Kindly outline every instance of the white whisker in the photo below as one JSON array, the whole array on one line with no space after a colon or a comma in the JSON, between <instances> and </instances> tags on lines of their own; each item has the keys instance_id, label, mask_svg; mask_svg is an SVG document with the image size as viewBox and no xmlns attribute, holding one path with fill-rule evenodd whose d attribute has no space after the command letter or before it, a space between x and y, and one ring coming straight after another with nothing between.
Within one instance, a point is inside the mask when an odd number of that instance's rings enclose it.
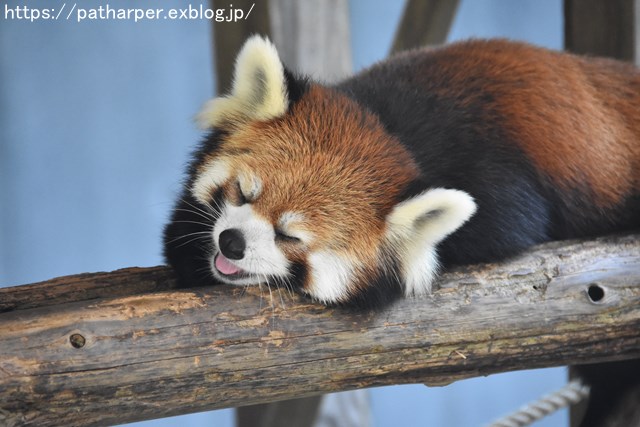
<instances>
[{"instance_id":1,"label":"white whisker","mask_svg":"<svg viewBox=\"0 0 640 427\"><path fill-rule=\"evenodd\" d=\"M198 236L191 239L176 246L174 247L179 248L189 244L196 241L201 240L208 240L208 236ZM177 240L181 238L188 237L190 236L188 235L187 235L173 240ZM198 233L189 233L192 234L200 234ZM173 242L168 242L170 243L174 242L172 241Z\"/></svg>"},{"instance_id":2,"label":"white whisker","mask_svg":"<svg viewBox=\"0 0 640 427\"><path fill-rule=\"evenodd\" d=\"M200 234L206 235L210 235L210 232L206 231L199 231L197 232L187 233L187 234L177 237L167 242L167 244L170 244L182 239L196 235L202 235Z\"/></svg>"},{"instance_id":3,"label":"white whisker","mask_svg":"<svg viewBox=\"0 0 640 427\"><path fill-rule=\"evenodd\" d=\"M213 224L196 221L184 220L177 220L173 222L176 223L183 223L200 225L204 226L208 228L213 229Z\"/></svg>"},{"instance_id":4,"label":"white whisker","mask_svg":"<svg viewBox=\"0 0 640 427\"><path fill-rule=\"evenodd\" d=\"M204 205L211 210L208 212L195 205L187 200L183 198L182 201L197 211L206 216L211 216L211 218L215 218L213 215L213 211L214 211L213 207L209 204Z\"/></svg>"},{"instance_id":5,"label":"white whisker","mask_svg":"<svg viewBox=\"0 0 640 427\"><path fill-rule=\"evenodd\" d=\"M186 209L180 208L176 208L175 211L184 212L196 215L206 220L211 221L215 220L215 218L213 214L209 213L199 210Z\"/></svg>"}]
</instances>

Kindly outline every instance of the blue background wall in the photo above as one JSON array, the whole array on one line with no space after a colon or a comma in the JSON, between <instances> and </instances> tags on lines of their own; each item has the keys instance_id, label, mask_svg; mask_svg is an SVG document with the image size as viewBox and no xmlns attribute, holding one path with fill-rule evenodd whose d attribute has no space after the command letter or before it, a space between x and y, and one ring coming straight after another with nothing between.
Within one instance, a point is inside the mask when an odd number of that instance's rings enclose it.
<instances>
[{"instance_id":1,"label":"blue background wall","mask_svg":"<svg viewBox=\"0 0 640 427\"><path fill-rule=\"evenodd\" d=\"M205 21L97 21L78 23L67 21L30 22L4 19L4 6L60 7L63 1L7 1L1 4L0 21L0 286L21 284L84 271L110 270L133 265L150 266L161 263L161 230L180 185L181 171L189 151L200 136L190 120L202 103L214 93L209 23ZM461 426L482 425L563 384L566 376L563 368L500 375L464 381L440 389L417 385L374 389L371 394L375 426ZM552 48L562 47L562 0L462 0L449 39L498 36L524 40ZM386 56L403 7L403 1L350 0L352 46L355 66L357 70ZM149 422L150 426L231 426L233 417L231 410L226 410ZM538 424L542 426L565 425L566 414L559 414ZM149 7L185 7L189 2L164 0ZM139 2L110 0L112 7L147 7ZM81 7L97 6L107 2L85 0Z\"/></svg>"}]
</instances>

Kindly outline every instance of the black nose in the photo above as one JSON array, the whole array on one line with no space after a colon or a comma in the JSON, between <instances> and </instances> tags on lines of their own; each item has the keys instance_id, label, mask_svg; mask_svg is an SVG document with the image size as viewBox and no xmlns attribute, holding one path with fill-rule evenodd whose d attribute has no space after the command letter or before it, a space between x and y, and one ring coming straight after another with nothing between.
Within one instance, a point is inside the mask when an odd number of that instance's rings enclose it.
<instances>
[{"instance_id":1,"label":"black nose","mask_svg":"<svg viewBox=\"0 0 640 427\"><path fill-rule=\"evenodd\" d=\"M219 246L220 250L225 257L235 260L239 260L243 258L246 247L246 243L243 235L241 231L237 229L227 229L222 232L219 237Z\"/></svg>"}]
</instances>

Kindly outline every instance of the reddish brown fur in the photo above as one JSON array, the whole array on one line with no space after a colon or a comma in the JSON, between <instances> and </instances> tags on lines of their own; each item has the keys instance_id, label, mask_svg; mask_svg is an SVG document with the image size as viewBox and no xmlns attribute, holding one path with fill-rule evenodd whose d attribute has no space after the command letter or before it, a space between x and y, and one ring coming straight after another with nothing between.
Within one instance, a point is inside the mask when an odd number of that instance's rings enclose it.
<instances>
[{"instance_id":1,"label":"reddish brown fur","mask_svg":"<svg viewBox=\"0 0 640 427\"><path fill-rule=\"evenodd\" d=\"M502 40L472 41L450 45L431 57L419 51L404 54L403 61L415 61L417 67L437 67L437 73L429 72L430 80L420 79L420 72L416 73L417 83L431 91L469 103L482 99L485 104L482 114L499 115L505 118L506 130L536 165L537 169L547 174L554 184L565 190L590 188L598 206L609 207L617 204L640 186L640 120L636 120L640 109L640 72L632 66L609 60L574 56ZM432 80L434 74L441 76L439 81Z\"/></svg>"},{"instance_id":2,"label":"reddish brown fur","mask_svg":"<svg viewBox=\"0 0 640 427\"><path fill-rule=\"evenodd\" d=\"M261 179L263 188L261 195L253 203L254 209L275 225L282 213L289 211L302 213L307 221L300 227L316 236L308 251L327 249L366 263L365 268L375 265L385 225L385 217L399 200L401 191L418 175L418 168L408 153L399 143L385 132L377 118L363 110L346 97L328 89L313 85L286 116L266 122L254 122L240 126L224 141L221 153L238 153L230 157L234 170L245 171L255 174ZM295 253L295 248L284 245L283 249L291 259L296 260L300 255ZM286 175L277 172L286 169Z\"/></svg>"},{"instance_id":3,"label":"reddish brown fur","mask_svg":"<svg viewBox=\"0 0 640 427\"><path fill-rule=\"evenodd\" d=\"M215 205L220 198L239 205L249 197L252 211L275 226L273 241L289 260L287 278L325 302L372 299L385 302L402 288L407 272L428 275L417 262L436 264L418 252L418 245L400 245L386 234L387 216L402 199L434 187L465 191L477 203L477 212L460 230L436 246L442 266L498 261L548 239L584 237L636 228L640 201L640 72L632 66L609 60L580 57L504 40L463 42L436 49L407 52L375 66L327 89L290 74L284 75L289 93L289 112L272 119L227 111L207 139L190 167L192 194L179 204L165 233L166 259L178 269L182 283L203 282L196 272L211 268L199 245L171 245L180 238L209 233L189 199L191 195L206 206L209 190ZM303 220L291 229L277 230L279 218L286 212L301 213ZM238 188L239 176L244 186L261 192L246 197ZM263 85L257 83L255 97L237 102L260 102ZM212 185L223 185L224 196L213 189ZM431 211L413 222L432 219ZM303 233L302 243L296 239L296 230ZM447 213L435 210L433 217Z\"/></svg>"}]
</instances>

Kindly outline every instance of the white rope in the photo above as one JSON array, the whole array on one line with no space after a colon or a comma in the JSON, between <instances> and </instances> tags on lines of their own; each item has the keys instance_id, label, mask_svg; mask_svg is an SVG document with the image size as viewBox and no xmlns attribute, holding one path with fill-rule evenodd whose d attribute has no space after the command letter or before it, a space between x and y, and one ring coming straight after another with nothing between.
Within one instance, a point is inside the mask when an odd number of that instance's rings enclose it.
<instances>
[{"instance_id":1,"label":"white rope","mask_svg":"<svg viewBox=\"0 0 640 427\"><path fill-rule=\"evenodd\" d=\"M590 391L589 386L583 384L581 380L573 380L565 386L557 391L543 397L536 401L524 406L514 413L496 421L488 425L488 427L523 427L528 426L535 421L545 417L556 411L565 407L579 402L588 397Z\"/></svg>"}]
</instances>

